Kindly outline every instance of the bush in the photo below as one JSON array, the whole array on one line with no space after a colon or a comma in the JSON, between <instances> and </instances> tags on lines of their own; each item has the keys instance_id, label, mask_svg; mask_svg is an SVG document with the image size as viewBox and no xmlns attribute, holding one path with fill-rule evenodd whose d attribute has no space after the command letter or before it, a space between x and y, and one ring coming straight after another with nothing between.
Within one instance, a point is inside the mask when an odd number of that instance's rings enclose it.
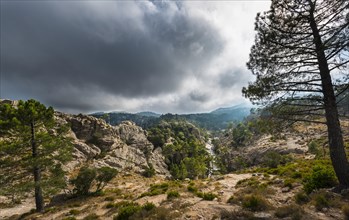
<instances>
[{"instance_id":1,"label":"bush","mask_svg":"<svg viewBox=\"0 0 349 220\"><path fill-rule=\"evenodd\" d=\"M280 207L276 209L275 214L276 217L278 218L282 218L291 217L291 219L301 219L302 214L303 210L298 206L294 205L289 205L281 207Z\"/></svg>"},{"instance_id":2,"label":"bush","mask_svg":"<svg viewBox=\"0 0 349 220\"><path fill-rule=\"evenodd\" d=\"M283 183L284 187L289 187L291 190L293 187L294 180L290 179L287 179L283 181L285 182Z\"/></svg>"},{"instance_id":3,"label":"bush","mask_svg":"<svg viewBox=\"0 0 349 220\"><path fill-rule=\"evenodd\" d=\"M316 165L313 169L312 174L311 172L310 176L306 177L304 187L305 192L309 194L310 193L314 190L316 189L327 188L335 186L337 182L336 176L332 167L323 165Z\"/></svg>"},{"instance_id":4,"label":"bush","mask_svg":"<svg viewBox=\"0 0 349 220\"><path fill-rule=\"evenodd\" d=\"M69 216L62 219L63 220L75 220L77 219L73 216Z\"/></svg>"},{"instance_id":5,"label":"bush","mask_svg":"<svg viewBox=\"0 0 349 220\"><path fill-rule=\"evenodd\" d=\"M145 166L145 171L143 172L143 176L146 177L148 177L149 178L154 176L156 172L152 164L150 162L146 168Z\"/></svg>"},{"instance_id":6,"label":"bush","mask_svg":"<svg viewBox=\"0 0 349 220\"><path fill-rule=\"evenodd\" d=\"M72 215L76 215L80 214L81 211L76 209L73 209L69 211L69 214Z\"/></svg>"},{"instance_id":7,"label":"bush","mask_svg":"<svg viewBox=\"0 0 349 220\"><path fill-rule=\"evenodd\" d=\"M349 220L349 205L344 205L342 208L342 210L344 217L345 220Z\"/></svg>"},{"instance_id":8,"label":"bush","mask_svg":"<svg viewBox=\"0 0 349 220\"><path fill-rule=\"evenodd\" d=\"M229 220L244 219L252 220L257 219L252 212L243 210L237 210L239 211L233 210L235 211L229 211L225 209L222 209L220 213L220 218L217 219L225 220Z\"/></svg>"},{"instance_id":9,"label":"bush","mask_svg":"<svg viewBox=\"0 0 349 220\"><path fill-rule=\"evenodd\" d=\"M326 199L325 195L321 194L317 195L316 194L315 201L315 208L319 211L320 211L324 208L330 207L329 206L329 202L327 198Z\"/></svg>"},{"instance_id":10,"label":"bush","mask_svg":"<svg viewBox=\"0 0 349 220\"><path fill-rule=\"evenodd\" d=\"M271 151L267 153L266 153L263 158L263 164L268 167L271 168L275 168L282 162L283 158L278 152Z\"/></svg>"},{"instance_id":11,"label":"bush","mask_svg":"<svg viewBox=\"0 0 349 220\"><path fill-rule=\"evenodd\" d=\"M187 188L188 191L194 193L196 193L198 191L197 187L191 185L190 184Z\"/></svg>"},{"instance_id":12,"label":"bush","mask_svg":"<svg viewBox=\"0 0 349 220\"><path fill-rule=\"evenodd\" d=\"M104 207L108 209L113 208L115 207L115 203L109 202L111 203L109 203Z\"/></svg>"},{"instance_id":13,"label":"bush","mask_svg":"<svg viewBox=\"0 0 349 220\"><path fill-rule=\"evenodd\" d=\"M97 183L97 187L96 191L99 191L103 189L110 180L111 180L117 175L118 171L116 169L108 167L102 167L98 169L97 170L97 174L98 174L96 178Z\"/></svg>"},{"instance_id":14,"label":"bush","mask_svg":"<svg viewBox=\"0 0 349 220\"><path fill-rule=\"evenodd\" d=\"M148 196L153 196L162 194L166 193L167 189L168 191L169 185L168 183L163 183L161 184L157 184L151 185L149 191L141 194L141 197Z\"/></svg>"},{"instance_id":15,"label":"bush","mask_svg":"<svg viewBox=\"0 0 349 220\"><path fill-rule=\"evenodd\" d=\"M242 204L243 208L250 209L248 210L255 211L263 211L267 209L268 208L268 204L266 200L258 195L248 195L243 197Z\"/></svg>"},{"instance_id":16,"label":"bush","mask_svg":"<svg viewBox=\"0 0 349 220\"><path fill-rule=\"evenodd\" d=\"M319 152L319 148L318 144L314 141L311 141L308 145L308 149L309 153L317 155Z\"/></svg>"},{"instance_id":17,"label":"bush","mask_svg":"<svg viewBox=\"0 0 349 220\"><path fill-rule=\"evenodd\" d=\"M83 220L96 220L100 219L98 215L93 213L94 214L90 214L83 218Z\"/></svg>"},{"instance_id":18,"label":"bush","mask_svg":"<svg viewBox=\"0 0 349 220\"><path fill-rule=\"evenodd\" d=\"M204 200L210 201L214 200L217 196L217 195L213 193L209 193L197 192L197 196L203 199Z\"/></svg>"},{"instance_id":19,"label":"bush","mask_svg":"<svg viewBox=\"0 0 349 220\"><path fill-rule=\"evenodd\" d=\"M106 196L104 200L107 201L114 201L116 199L114 197L110 196L107 197Z\"/></svg>"},{"instance_id":20,"label":"bush","mask_svg":"<svg viewBox=\"0 0 349 220\"><path fill-rule=\"evenodd\" d=\"M227 203L232 204L234 204L236 199L234 196L233 196L229 197L229 199L227 201Z\"/></svg>"},{"instance_id":21,"label":"bush","mask_svg":"<svg viewBox=\"0 0 349 220\"><path fill-rule=\"evenodd\" d=\"M98 169L85 167L82 167L79 171L79 172L76 178L71 180L70 182L74 185L74 189L73 191L76 195L80 196L84 196L89 194L91 187L95 184L97 185L95 193L100 193L107 183L117 175L117 170L109 167L102 167Z\"/></svg>"},{"instance_id":22,"label":"bush","mask_svg":"<svg viewBox=\"0 0 349 220\"><path fill-rule=\"evenodd\" d=\"M143 210L149 211L155 208L156 208L155 204L147 202L148 203L145 203L142 207Z\"/></svg>"},{"instance_id":23,"label":"bush","mask_svg":"<svg viewBox=\"0 0 349 220\"><path fill-rule=\"evenodd\" d=\"M115 220L127 220L133 215L140 211L142 208L137 204L131 204L127 206L125 206L120 208L118 212L118 215L113 218Z\"/></svg>"},{"instance_id":24,"label":"bush","mask_svg":"<svg viewBox=\"0 0 349 220\"><path fill-rule=\"evenodd\" d=\"M179 195L178 191L171 191L167 193L167 199L171 199L180 197L180 193Z\"/></svg>"},{"instance_id":25,"label":"bush","mask_svg":"<svg viewBox=\"0 0 349 220\"><path fill-rule=\"evenodd\" d=\"M78 176L74 179L71 180L71 182L74 186L74 193L77 195L88 195L93 182L96 177L97 174L96 169L94 169L86 167L82 167L79 171Z\"/></svg>"},{"instance_id":26,"label":"bush","mask_svg":"<svg viewBox=\"0 0 349 220\"><path fill-rule=\"evenodd\" d=\"M303 204L308 203L310 199L309 198L307 194L303 192L298 192L295 196L295 200L297 204Z\"/></svg>"}]
</instances>

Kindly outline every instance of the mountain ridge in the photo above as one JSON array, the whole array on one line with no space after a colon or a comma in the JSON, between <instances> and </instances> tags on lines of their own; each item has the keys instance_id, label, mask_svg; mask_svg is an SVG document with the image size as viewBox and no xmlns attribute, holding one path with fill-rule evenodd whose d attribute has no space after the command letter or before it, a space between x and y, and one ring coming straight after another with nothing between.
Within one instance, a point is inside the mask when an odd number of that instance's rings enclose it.
<instances>
[{"instance_id":1,"label":"mountain ridge","mask_svg":"<svg viewBox=\"0 0 349 220\"><path fill-rule=\"evenodd\" d=\"M148 128L162 120L180 119L187 120L195 124L208 130L221 130L226 128L228 124L241 122L245 117L249 115L252 107L251 105L239 104L231 107L219 108L210 112L204 113L178 114L168 113L164 114L160 114L153 112L148 111L135 113L119 112L112 112L103 114L97 113L89 114L98 118L105 118L108 123L112 125L118 125L123 121L128 120L132 121L139 126L143 128Z\"/></svg>"}]
</instances>

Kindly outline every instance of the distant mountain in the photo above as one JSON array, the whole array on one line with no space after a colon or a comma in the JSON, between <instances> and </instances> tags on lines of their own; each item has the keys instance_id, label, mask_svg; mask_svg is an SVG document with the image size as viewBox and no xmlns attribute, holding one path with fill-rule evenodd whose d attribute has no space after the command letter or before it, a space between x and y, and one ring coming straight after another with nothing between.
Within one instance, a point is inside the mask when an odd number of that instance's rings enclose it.
<instances>
[{"instance_id":1,"label":"distant mountain","mask_svg":"<svg viewBox=\"0 0 349 220\"><path fill-rule=\"evenodd\" d=\"M250 105L240 104L235 106L223 108L219 108L209 113L214 114L229 114L241 112L241 113L245 112L249 113L252 106Z\"/></svg>"},{"instance_id":2,"label":"distant mountain","mask_svg":"<svg viewBox=\"0 0 349 220\"><path fill-rule=\"evenodd\" d=\"M236 123L241 121L250 114L251 106L241 105L231 106L233 107L224 108L220 108L208 113L182 114L170 114L170 113L162 115L152 112L141 112L134 114L133 113L117 112L107 113L103 114L97 113L91 114L98 118L105 118L106 121L112 125L117 125L126 120L133 121L137 125L145 129L154 126L162 120L186 120L191 122L195 124L200 127L204 128L208 130L218 130L225 129L230 122ZM107 118L105 114L109 115Z\"/></svg>"},{"instance_id":3,"label":"distant mountain","mask_svg":"<svg viewBox=\"0 0 349 220\"><path fill-rule=\"evenodd\" d=\"M162 114L155 113L153 112L146 111L142 112L139 112L135 114L141 116L154 117L160 117L161 115Z\"/></svg>"}]
</instances>

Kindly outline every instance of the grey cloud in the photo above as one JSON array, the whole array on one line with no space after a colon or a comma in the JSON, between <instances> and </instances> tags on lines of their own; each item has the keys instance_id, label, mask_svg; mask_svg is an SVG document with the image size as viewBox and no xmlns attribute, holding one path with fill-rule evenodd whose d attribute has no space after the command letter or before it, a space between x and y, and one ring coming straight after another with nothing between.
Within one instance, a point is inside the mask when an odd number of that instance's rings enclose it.
<instances>
[{"instance_id":1,"label":"grey cloud","mask_svg":"<svg viewBox=\"0 0 349 220\"><path fill-rule=\"evenodd\" d=\"M207 101L212 97L208 94L203 92L197 91L193 91L189 93L189 98L193 101L200 102L204 103L203 102Z\"/></svg>"},{"instance_id":2,"label":"grey cloud","mask_svg":"<svg viewBox=\"0 0 349 220\"><path fill-rule=\"evenodd\" d=\"M240 69L236 69L234 70L230 70L220 75L219 80L219 85L223 88L241 87L245 85L249 79L249 74L247 74L247 70Z\"/></svg>"},{"instance_id":3,"label":"grey cloud","mask_svg":"<svg viewBox=\"0 0 349 220\"><path fill-rule=\"evenodd\" d=\"M103 104L103 94L115 95L124 97L141 98L174 92L181 87L182 83L188 75L199 72L205 68L213 58L219 55L225 43L216 32L215 28L204 20L188 16L184 8L172 2L164 2L160 8L157 4L155 10L151 10L136 2L101 2L106 9L114 4L116 11L109 16L105 16L102 9L100 14L88 8L83 1L70 2L48 1L6 1L1 3L1 73L7 89L2 91L4 95L21 94L43 100L48 104L62 108L89 111L99 104ZM129 7L137 7L141 14L127 14ZM192 100L204 101L204 97L193 95ZM13 98L24 98L19 95Z\"/></svg>"}]
</instances>

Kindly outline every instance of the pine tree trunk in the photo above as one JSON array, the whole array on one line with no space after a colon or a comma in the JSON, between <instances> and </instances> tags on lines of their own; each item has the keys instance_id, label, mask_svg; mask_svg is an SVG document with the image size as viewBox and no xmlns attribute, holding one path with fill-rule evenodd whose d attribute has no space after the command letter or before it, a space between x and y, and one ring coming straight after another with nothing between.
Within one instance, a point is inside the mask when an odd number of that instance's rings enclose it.
<instances>
[{"instance_id":1,"label":"pine tree trunk","mask_svg":"<svg viewBox=\"0 0 349 220\"><path fill-rule=\"evenodd\" d=\"M33 168L34 181L35 185L35 195L36 211L39 212L43 212L44 210L44 203L42 193L41 184L40 186L41 176L41 172L40 168L36 163ZM37 148L35 138L35 133L34 122L32 122L31 125L31 137L32 153L32 157L35 159L37 156Z\"/></svg>"},{"instance_id":2,"label":"pine tree trunk","mask_svg":"<svg viewBox=\"0 0 349 220\"><path fill-rule=\"evenodd\" d=\"M313 6L312 10L310 14L310 25L313 33L314 41L316 48L317 57L320 73L324 98L323 98L325 110L326 121L328 133L329 147L331 160L337 177L341 186L342 187L349 188L349 166L344 146L343 137L339 120L339 116L337 106L336 99L327 60L325 55L324 48L321 37L312 12L314 11L314 6L311 4Z\"/></svg>"}]
</instances>

